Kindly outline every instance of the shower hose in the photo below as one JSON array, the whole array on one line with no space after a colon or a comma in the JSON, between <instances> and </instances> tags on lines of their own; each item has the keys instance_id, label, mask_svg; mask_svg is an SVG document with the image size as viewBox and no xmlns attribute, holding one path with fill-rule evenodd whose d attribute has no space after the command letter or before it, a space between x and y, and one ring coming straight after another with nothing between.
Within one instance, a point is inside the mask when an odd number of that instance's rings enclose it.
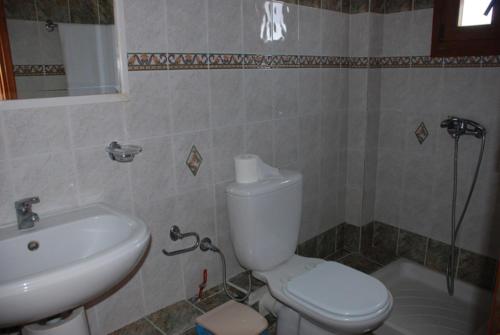
<instances>
[{"instance_id":1,"label":"shower hose","mask_svg":"<svg viewBox=\"0 0 500 335\"><path fill-rule=\"evenodd\" d=\"M469 205L477 180L483 156L485 144L485 138L484 134L481 138L481 147L476 167L471 186L462 211L457 223L456 217L457 199L458 160L459 136L455 136L454 157L453 193L452 202L451 225L451 247L446 272L446 278L448 293L451 297L454 293L454 285L456 273L456 254L455 247L458 234Z\"/></svg>"},{"instance_id":2,"label":"shower hose","mask_svg":"<svg viewBox=\"0 0 500 335\"><path fill-rule=\"evenodd\" d=\"M225 257L223 253L219 248L212 244L209 239L203 239L200 245L200 249L203 251L209 250L218 254L221 261L222 268L223 282L223 288L225 293L229 298L238 302L242 302L248 299L251 293L252 285L252 276L250 271L248 271L248 286L247 293L241 297L235 296L229 291L227 283L227 277L226 262Z\"/></svg>"}]
</instances>

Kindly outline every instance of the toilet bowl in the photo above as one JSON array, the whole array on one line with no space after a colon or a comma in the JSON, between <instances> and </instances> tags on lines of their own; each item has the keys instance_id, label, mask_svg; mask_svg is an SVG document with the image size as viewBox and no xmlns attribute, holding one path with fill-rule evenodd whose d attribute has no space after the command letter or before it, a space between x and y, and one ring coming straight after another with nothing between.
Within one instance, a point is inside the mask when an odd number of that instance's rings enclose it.
<instances>
[{"instance_id":1,"label":"toilet bowl","mask_svg":"<svg viewBox=\"0 0 500 335\"><path fill-rule=\"evenodd\" d=\"M336 262L332 262L295 255L301 220L302 186L302 177L300 173L284 170L251 183L233 183L227 186L226 190L231 236L236 256L242 266L252 271L254 276L266 283L271 296L279 302L280 309L274 312L278 315L278 335L362 334L377 328L388 318L394 303L391 294L381 282L370 276Z\"/></svg>"}]
</instances>

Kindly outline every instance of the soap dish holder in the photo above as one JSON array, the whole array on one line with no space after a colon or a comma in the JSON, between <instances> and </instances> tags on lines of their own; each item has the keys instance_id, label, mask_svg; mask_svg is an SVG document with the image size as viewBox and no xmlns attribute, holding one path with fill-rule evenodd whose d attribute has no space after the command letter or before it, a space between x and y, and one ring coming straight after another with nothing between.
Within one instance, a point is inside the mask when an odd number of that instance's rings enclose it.
<instances>
[{"instance_id":1,"label":"soap dish holder","mask_svg":"<svg viewBox=\"0 0 500 335\"><path fill-rule=\"evenodd\" d=\"M141 146L135 145L122 145L115 141L113 141L105 149L111 159L115 161L124 163L128 162L132 162L137 154L141 153L143 149Z\"/></svg>"}]
</instances>

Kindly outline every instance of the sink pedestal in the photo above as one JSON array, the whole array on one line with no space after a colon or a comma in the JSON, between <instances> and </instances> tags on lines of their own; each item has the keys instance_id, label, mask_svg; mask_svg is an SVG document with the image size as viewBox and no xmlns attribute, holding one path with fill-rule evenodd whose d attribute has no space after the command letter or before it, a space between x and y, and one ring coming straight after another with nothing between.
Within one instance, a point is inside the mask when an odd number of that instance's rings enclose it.
<instances>
[{"instance_id":1,"label":"sink pedestal","mask_svg":"<svg viewBox=\"0 0 500 335\"><path fill-rule=\"evenodd\" d=\"M64 317L51 319L45 323L35 323L27 325L22 328L22 335L69 335L67 334L76 335L90 335L88 324L84 308L80 307L71 312L70 314Z\"/></svg>"}]
</instances>

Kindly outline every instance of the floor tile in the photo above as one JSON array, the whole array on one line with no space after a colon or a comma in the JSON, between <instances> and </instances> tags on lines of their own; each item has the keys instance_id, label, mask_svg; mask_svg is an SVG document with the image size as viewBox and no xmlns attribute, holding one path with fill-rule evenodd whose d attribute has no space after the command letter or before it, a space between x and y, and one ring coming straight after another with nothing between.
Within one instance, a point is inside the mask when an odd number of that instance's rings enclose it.
<instances>
[{"instance_id":1,"label":"floor tile","mask_svg":"<svg viewBox=\"0 0 500 335\"><path fill-rule=\"evenodd\" d=\"M358 270L365 273L371 273L381 268L382 267L378 264L366 258L359 254L353 253L337 261L345 265L349 266Z\"/></svg>"},{"instance_id":2,"label":"floor tile","mask_svg":"<svg viewBox=\"0 0 500 335\"><path fill-rule=\"evenodd\" d=\"M147 320L141 319L110 334L111 335L161 335L163 334L153 326Z\"/></svg>"},{"instance_id":3,"label":"floor tile","mask_svg":"<svg viewBox=\"0 0 500 335\"><path fill-rule=\"evenodd\" d=\"M168 335L180 333L194 327L196 317L203 314L188 302L183 300L156 312L148 316L147 319Z\"/></svg>"}]
</instances>

